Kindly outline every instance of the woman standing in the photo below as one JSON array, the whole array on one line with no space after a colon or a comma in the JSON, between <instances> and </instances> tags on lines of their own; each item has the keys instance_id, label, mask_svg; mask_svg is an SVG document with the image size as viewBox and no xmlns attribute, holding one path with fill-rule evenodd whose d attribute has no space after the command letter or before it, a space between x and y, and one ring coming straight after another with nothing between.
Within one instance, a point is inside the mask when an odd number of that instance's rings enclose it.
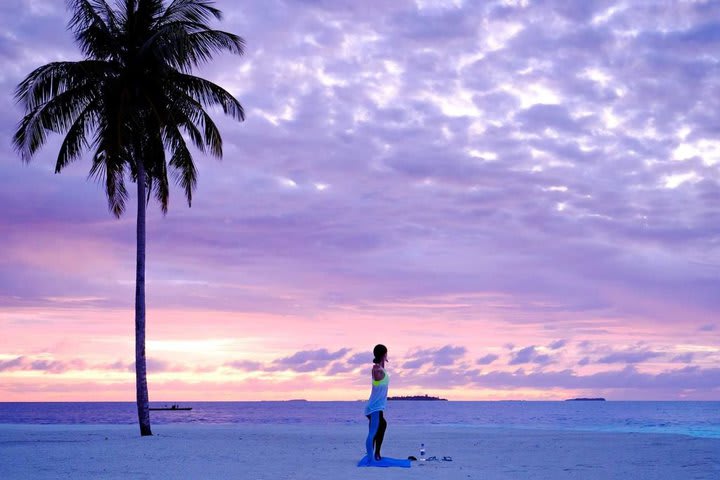
<instances>
[{"instance_id":1,"label":"woman standing","mask_svg":"<svg viewBox=\"0 0 720 480\"><path fill-rule=\"evenodd\" d=\"M374 347L373 352L374 356L372 372L372 390L367 404L365 410L365 414L369 420L369 432L366 441L366 449L368 462L377 461L381 460L381 448L387 424L383 414L387 404L387 397L389 381L389 376L385 370L385 365L388 361L387 354L387 349L383 344L379 344Z\"/></svg>"}]
</instances>

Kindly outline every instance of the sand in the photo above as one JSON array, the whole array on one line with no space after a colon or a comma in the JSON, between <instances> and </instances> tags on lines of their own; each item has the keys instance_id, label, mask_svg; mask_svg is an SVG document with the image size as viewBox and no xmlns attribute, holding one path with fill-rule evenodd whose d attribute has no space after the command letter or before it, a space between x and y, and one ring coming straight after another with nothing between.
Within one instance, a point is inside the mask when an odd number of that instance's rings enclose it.
<instances>
[{"instance_id":1,"label":"sand","mask_svg":"<svg viewBox=\"0 0 720 480\"><path fill-rule=\"evenodd\" d=\"M708 439L666 434L598 433L436 426L389 426L383 454L403 458L418 454L420 442L427 444L427 456L451 456L454 461L416 463L409 469L357 468L356 463L363 454L365 425L304 426L300 425L186 425L153 425L155 436L141 438L135 425L0 425L0 478L4 480L21 479L197 479L230 478L253 480L312 479L481 479L485 480L502 479L640 479L649 480L720 479L720 439Z\"/></svg>"}]
</instances>

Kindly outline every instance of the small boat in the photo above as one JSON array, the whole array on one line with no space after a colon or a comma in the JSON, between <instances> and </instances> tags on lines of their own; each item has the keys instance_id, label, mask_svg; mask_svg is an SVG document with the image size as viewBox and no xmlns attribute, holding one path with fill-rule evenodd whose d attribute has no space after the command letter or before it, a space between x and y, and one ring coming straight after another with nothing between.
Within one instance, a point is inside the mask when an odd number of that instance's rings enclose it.
<instances>
[{"instance_id":1,"label":"small boat","mask_svg":"<svg viewBox=\"0 0 720 480\"><path fill-rule=\"evenodd\" d=\"M180 407L180 406L176 404L169 407L168 406L160 407L150 407L149 410L152 411L178 411L176 410L187 411L192 410L192 407Z\"/></svg>"}]
</instances>

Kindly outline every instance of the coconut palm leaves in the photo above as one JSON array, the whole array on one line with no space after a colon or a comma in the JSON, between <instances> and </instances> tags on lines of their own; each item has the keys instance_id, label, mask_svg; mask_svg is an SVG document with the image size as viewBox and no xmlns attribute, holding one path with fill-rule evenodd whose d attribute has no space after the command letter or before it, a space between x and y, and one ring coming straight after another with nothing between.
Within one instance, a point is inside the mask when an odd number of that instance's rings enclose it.
<instances>
[{"instance_id":1,"label":"coconut palm leaves","mask_svg":"<svg viewBox=\"0 0 720 480\"><path fill-rule=\"evenodd\" d=\"M128 175L134 182L136 175L135 162L141 159L145 164L148 185L165 213L168 203L168 173L183 189L189 204L197 181L197 171L186 138L198 149L217 157L222 157L222 139L206 108L219 107L226 114L238 120L244 120L244 112L240 103L222 87L190 73L193 67L210 60L214 54L224 51L242 55L245 42L237 35L208 28L207 21L223 17L210 1L194 0L174 0L166 8L161 0L124 0L121 7L113 9L105 0L73 0L69 3L73 13L69 26L87 59L76 62L55 62L36 69L17 87L16 96L27 112L17 129L13 140L24 161L29 161L46 140L48 132L65 133L65 138L59 151L55 171L59 172L89 149L93 155L92 175L104 181L110 209L118 217L124 212L127 195L124 182ZM129 142L139 137L148 143L133 150Z\"/></svg>"}]
</instances>

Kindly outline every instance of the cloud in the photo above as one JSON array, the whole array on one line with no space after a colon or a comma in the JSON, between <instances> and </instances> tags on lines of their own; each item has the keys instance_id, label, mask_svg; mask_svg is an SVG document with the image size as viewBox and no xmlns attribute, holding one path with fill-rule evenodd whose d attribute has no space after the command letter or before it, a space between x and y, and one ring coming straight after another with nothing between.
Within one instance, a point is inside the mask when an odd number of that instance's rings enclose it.
<instances>
[{"instance_id":1,"label":"cloud","mask_svg":"<svg viewBox=\"0 0 720 480\"><path fill-rule=\"evenodd\" d=\"M698 330L702 332L711 332L716 330L716 324L705 324L707 325L702 325Z\"/></svg>"},{"instance_id":2,"label":"cloud","mask_svg":"<svg viewBox=\"0 0 720 480\"><path fill-rule=\"evenodd\" d=\"M26 369L40 371L44 371L49 373L58 374L71 370L84 369L84 362L77 360L66 362L54 360L47 360L41 359L39 360L34 360L29 362Z\"/></svg>"},{"instance_id":3,"label":"cloud","mask_svg":"<svg viewBox=\"0 0 720 480\"><path fill-rule=\"evenodd\" d=\"M563 347L567 344L567 340L561 339L555 341L548 345L548 348L555 350L561 349Z\"/></svg>"},{"instance_id":4,"label":"cloud","mask_svg":"<svg viewBox=\"0 0 720 480\"><path fill-rule=\"evenodd\" d=\"M134 363L126 363L121 360L114 361L116 362L101 365L100 367L102 370L121 371L125 371L134 370Z\"/></svg>"},{"instance_id":5,"label":"cloud","mask_svg":"<svg viewBox=\"0 0 720 480\"><path fill-rule=\"evenodd\" d=\"M253 371L262 370L263 366L260 362L244 360L236 360L238 361L233 361L225 363L224 365L235 369L246 371Z\"/></svg>"},{"instance_id":6,"label":"cloud","mask_svg":"<svg viewBox=\"0 0 720 480\"><path fill-rule=\"evenodd\" d=\"M674 363L684 363L688 364L692 363L694 358L695 354L691 352L688 353L679 355L673 357L670 361Z\"/></svg>"},{"instance_id":7,"label":"cloud","mask_svg":"<svg viewBox=\"0 0 720 480\"><path fill-rule=\"evenodd\" d=\"M166 360L150 357L146 357L146 367L148 374L166 372L181 372L187 370L186 366L179 364L172 363ZM135 361L128 364L127 370L135 373Z\"/></svg>"},{"instance_id":8,"label":"cloud","mask_svg":"<svg viewBox=\"0 0 720 480\"><path fill-rule=\"evenodd\" d=\"M513 371L497 370L486 372L475 369L456 370L451 368L434 370L423 376L395 378L395 384L405 388L409 387L425 389L440 388L444 389L461 388L465 390L471 388L505 390L511 396L514 389L533 389L543 391L558 389L577 391L596 392L611 399L623 399L678 398L677 391L683 391L687 398L693 398L709 400L716 394L720 372L719 368L703 368L692 366L655 372L641 372L634 366L630 365L618 370L609 370L586 374L582 374L573 369L527 371L523 369ZM554 397L556 393L547 393Z\"/></svg>"},{"instance_id":9,"label":"cloud","mask_svg":"<svg viewBox=\"0 0 720 480\"><path fill-rule=\"evenodd\" d=\"M292 355L275 360L269 370L279 370L286 369L298 372L308 372L320 370L326 367L330 362L340 359L346 355L351 350L348 348L344 348L331 352L324 348L322 349L298 351Z\"/></svg>"},{"instance_id":10,"label":"cloud","mask_svg":"<svg viewBox=\"0 0 720 480\"><path fill-rule=\"evenodd\" d=\"M511 353L512 357L508 365L515 365L531 363L541 365L546 365L553 362L553 360L550 355L540 353L535 346L529 346Z\"/></svg>"},{"instance_id":11,"label":"cloud","mask_svg":"<svg viewBox=\"0 0 720 480\"><path fill-rule=\"evenodd\" d=\"M614 352L607 355L603 356L597 360L597 363L607 364L614 363L636 364L644 362L648 360L658 358L664 356L664 353L644 350L646 351L624 351Z\"/></svg>"},{"instance_id":12,"label":"cloud","mask_svg":"<svg viewBox=\"0 0 720 480\"><path fill-rule=\"evenodd\" d=\"M692 389L715 389L720 383L720 369L716 368L704 369L697 367L685 367L680 369L668 370L656 374L639 372L634 366L628 366L620 370L605 371L587 375L578 375L575 371L568 369L556 371L526 372L512 372L496 371L476 376L474 380L478 386L491 387L555 388L578 389L623 389L628 388L645 389L650 396L654 390L667 389L673 390Z\"/></svg>"},{"instance_id":13,"label":"cloud","mask_svg":"<svg viewBox=\"0 0 720 480\"><path fill-rule=\"evenodd\" d=\"M338 374L351 372L356 370L356 366L348 363L338 362L333 362L328 368L325 374L330 376Z\"/></svg>"},{"instance_id":14,"label":"cloud","mask_svg":"<svg viewBox=\"0 0 720 480\"><path fill-rule=\"evenodd\" d=\"M409 359L402 364L402 368L411 369L418 369L426 365L431 365L431 367L444 367L452 365L465 355L466 351L466 347L447 345L442 347L434 349L423 349L412 352L408 355Z\"/></svg>"},{"instance_id":15,"label":"cloud","mask_svg":"<svg viewBox=\"0 0 720 480\"><path fill-rule=\"evenodd\" d=\"M69 371L80 370L85 370L89 368L86 362L80 359L63 360L59 360L43 358L32 358L24 356L20 356L13 359L7 360L0 360L0 372L21 370L30 371L39 371L54 374L61 374Z\"/></svg>"},{"instance_id":16,"label":"cloud","mask_svg":"<svg viewBox=\"0 0 720 480\"><path fill-rule=\"evenodd\" d=\"M476 360L476 364L483 365L488 365L492 363L497 360L499 356L495 354L488 354L486 355L481 357Z\"/></svg>"},{"instance_id":17,"label":"cloud","mask_svg":"<svg viewBox=\"0 0 720 480\"><path fill-rule=\"evenodd\" d=\"M672 161L678 130L688 127L688 143L700 141L713 105L707 103L709 85L688 80L707 78L713 67L704 58L714 41L697 10L682 5L674 18L659 10L638 6L618 9L597 25L587 21L612 6L552 7L544 2L517 9L466 5L450 9L419 9L413 1L380 6L389 21L379 23L363 9L346 10L323 3L290 2L281 9L246 8L241 15L228 3L226 29L239 32L249 40L247 57L231 64L222 59L207 66L207 75L236 93L248 108L248 121L240 126L219 118L226 145L226 161L218 165L199 156L200 182L193 210L183 209L179 191L173 189L171 214L162 220L152 208L149 227L158 265L179 265L191 278L204 278L210 287L194 291L181 284L157 283L156 304L183 306L190 304L289 311L293 306L275 296L234 295L224 285L244 271L269 287L300 285L325 308L328 290L343 291L350 302L378 300L382 292L395 296L422 296L429 290L457 293L496 286L518 298L543 297L566 309L605 305L621 310L640 307L608 293L628 283L645 295L666 298L668 292L679 292L677 301L714 312L717 280L692 261L703 254L712 235L712 213L699 217L701 194L716 191L717 176L700 161ZM8 238L10 246L20 244L29 223L39 234L61 221L69 235L74 224L80 237L97 239L120 262L132 255L132 236L118 235L133 222L109 222L101 190L83 181L87 163L61 176L41 173L54 154L49 144L32 171L10 161L2 165L2 177L18 180L2 200L6 208L0 222L19 234ZM63 26L67 19L62 9L34 13L27 10L7 28L16 40L6 48L11 67L3 85L8 92L53 44L61 55L79 55ZM126 304L125 294L65 268L63 282L42 268L33 276L31 266L22 264L0 282L11 292L34 303L56 289L69 296L91 293L114 305ZM665 189L664 178L693 171L701 180ZM661 257L645 262L625 261L652 246ZM20 203L25 189L32 189L43 209ZM7 133L21 113L10 104L5 117ZM659 21L678 35L651 35ZM635 37L620 36L629 23L639 31ZM632 51L637 70L625 69ZM675 249L676 242L689 242L689 249ZM257 205L250 211L228 205ZM477 256L478 251L495 251L493 256ZM677 276L656 275L671 268ZM476 258L480 265L469 265L465 258ZM574 21L557 23L557 14ZM643 306L649 316L658 309ZM343 258L342 272L333 268ZM629 169L614 168L621 160ZM432 285L422 280L433 274Z\"/></svg>"},{"instance_id":18,"label":"cloud","mask_svg":"<svg viewBox=\"0 0 720 480\"><path fill-rule=\"evenodd\" d=\"M373 359L371 354L361 352L350 356L346 361L349 365L353 365L353 366L366 364L371 363Z\"/></svg>"},{"instance_id":19,"label":"cloud","mask_svg":"<svg viewBox=\"0 0 720 480\"><path fill-rule=\"evenodd\" d=\"M22 365L24 361L24 357L20 356L13 359L7 360L0 360L0 372L4 371L8 371L12 370L17 369Z\"/></svg>"}]
</instances>

